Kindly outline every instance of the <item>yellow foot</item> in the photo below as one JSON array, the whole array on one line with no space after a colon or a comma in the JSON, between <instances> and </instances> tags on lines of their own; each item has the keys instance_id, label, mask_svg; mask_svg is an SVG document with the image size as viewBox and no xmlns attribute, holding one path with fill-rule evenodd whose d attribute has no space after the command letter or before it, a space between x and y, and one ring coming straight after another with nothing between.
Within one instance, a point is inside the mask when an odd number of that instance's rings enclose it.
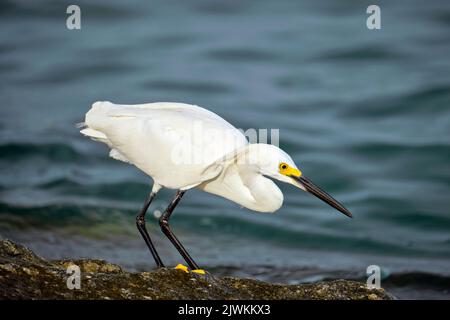
<instances>
[{"instance_id":1,"label":"yellow foot","mask_svg":"<svg viewBox=\"0 0 450 320\"><path fill-rule=\"evenodd\" d=\"M206 274L205 270L201 269L194 269L196 270L191 270L192 273L202 274L202 275Z\"/></svg>"},{"instance_id":2,"label":"yellow foot","mask_svg":"<svg viewBox=\"0 0 450 320\"><path fill-rule=\"evenodd\" d=\"M193 273L205 275L206 274L205 270L201 269L197 269L189 271L188 267L182 264L178 264L175 268L176 269L181 270L187 273L191 272Z\"/></svg>"},{"instance_id":3,"label":"yellow foot","mask_svg":"<svg viewBox=\"0 0 450 320\"><path fill-rule=\"evenodd\" d=\"M180 270L181 270L187 273L189 273L188 267L181 264L179 264L174 268Z\"/></svg>"}]
</instances>

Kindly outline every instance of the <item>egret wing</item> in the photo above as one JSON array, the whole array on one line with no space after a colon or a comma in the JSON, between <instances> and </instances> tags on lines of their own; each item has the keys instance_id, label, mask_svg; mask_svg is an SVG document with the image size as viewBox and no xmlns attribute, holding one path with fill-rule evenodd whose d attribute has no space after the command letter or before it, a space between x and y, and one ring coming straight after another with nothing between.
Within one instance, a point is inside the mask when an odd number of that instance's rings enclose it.
<instances>
[{"instance_id":1,"label":"egret wing","mask_svg":"<svg viewBox=\"0 0 450 320\"><path fill-rule=\"evenodd\" d=\"M196 106L178 103L154 103L142 105L117 105L107 102L96 102L86 116L86 124L88 128L96 131L107 137L107 143L114 151L114 155L120 154L119 160L125 159L154 178L158 183L169 188L190 188L219 174L221 165L211 165L218 159L235 149L247 144L245 136L238 130L222 118L207 110Z\"/></svg>"}]
</instances>

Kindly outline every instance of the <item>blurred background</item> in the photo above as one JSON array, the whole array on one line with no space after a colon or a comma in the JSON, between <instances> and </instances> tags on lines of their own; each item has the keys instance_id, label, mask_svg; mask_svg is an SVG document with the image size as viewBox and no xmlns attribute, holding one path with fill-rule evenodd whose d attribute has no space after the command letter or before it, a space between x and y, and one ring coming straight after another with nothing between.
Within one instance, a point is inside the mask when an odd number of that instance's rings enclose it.
<instances>
[{"instance_id":1,"label":"blurred background","mask_svg":"<svg viewBox=\"0 0 450 320\"><path fill-rule=\"evenodd\" d=\"M85 257L109 260L135 272L154 268L153 260L135 226L135 216L151 187L151 179L132 166L110 159L106 146L82 137L75 127L95 100L129 104L160 101L176 101L200 105L212 110L239 128L280 128L280 145L312 180L335 196L353 212L354 219L347 218L315 198L290 186L279 184L285 195L285 205L275 214L254 213L215 196L195 191L188 192L172 219L172 227L199 264L215 274L246 276L274 282L295 283L334 278L365 279L366 267L374 263L383 269L382 285L401 298L450 298L450 29L450 3L446 1L240 1L234 0L144 1L5 1L0 3L0 237L19 241L48 259ZM159 230L153 212L164 209L174 192L164 190L153 204L148 219L149 230L165 262L170 266L184 261ZM66 29L66 7L72 3L81 7L81 31ZM367 8L371 3L381 6L381 30L366 29Z\"/></svg>"}]
</instances>

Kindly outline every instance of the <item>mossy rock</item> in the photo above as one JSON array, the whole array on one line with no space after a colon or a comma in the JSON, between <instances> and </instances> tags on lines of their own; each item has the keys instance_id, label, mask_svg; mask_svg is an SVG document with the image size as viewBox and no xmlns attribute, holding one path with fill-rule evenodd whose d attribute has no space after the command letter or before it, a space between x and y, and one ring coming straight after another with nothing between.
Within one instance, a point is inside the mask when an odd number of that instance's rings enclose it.
<instances>
[{"instance_id":1,"label":"mossy rock","mask_svg":"<svg viewBox=\"0 0 450 320\"><path fill-rule=\"evenodd\" d=\"M230 277L217 278L209 274L203 275L192 273L187 273L181 270L164 268L149 272L131 273L124 271L120 266L100 260L88 259L48 261L37 256L29 249L8 240L0 240L0 299L228 299L356 299L375 300L392 299L392 296L383 290L368 289L364 283L344 280L327 281L311 284L289 285L273 284L255 280ZM68 276L67 269L71 264L79 267L81 272L80 289L69 289L67 283Z\"/></svg>"}]
</instances>

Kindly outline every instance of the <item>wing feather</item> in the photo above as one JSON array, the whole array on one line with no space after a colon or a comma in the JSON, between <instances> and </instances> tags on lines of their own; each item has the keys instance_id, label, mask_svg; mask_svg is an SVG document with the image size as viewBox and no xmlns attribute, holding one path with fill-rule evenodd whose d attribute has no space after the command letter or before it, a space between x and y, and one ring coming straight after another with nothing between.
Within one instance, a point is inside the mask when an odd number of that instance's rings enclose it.
<instances>
[{"instance_id":1,"label":"wing feather","mask_svg":"<svg viewBox=\"0 0 450 320\"><path fill-rule=\"evenodd\" d=\"M104 142L112 148L111 157L123 161L131 163L154 178L161 185L171 188L185 188L194 186L220 173L219 167L209 168L216 160L235 149L247 144L245 136L238 130L219 116L207 110L197 106L180 103L154 103L139 105L118 105L108 102L96 102L86 115L85 121L87 128L101 133L107 138Z\"/></svg>"}]
</instances>

